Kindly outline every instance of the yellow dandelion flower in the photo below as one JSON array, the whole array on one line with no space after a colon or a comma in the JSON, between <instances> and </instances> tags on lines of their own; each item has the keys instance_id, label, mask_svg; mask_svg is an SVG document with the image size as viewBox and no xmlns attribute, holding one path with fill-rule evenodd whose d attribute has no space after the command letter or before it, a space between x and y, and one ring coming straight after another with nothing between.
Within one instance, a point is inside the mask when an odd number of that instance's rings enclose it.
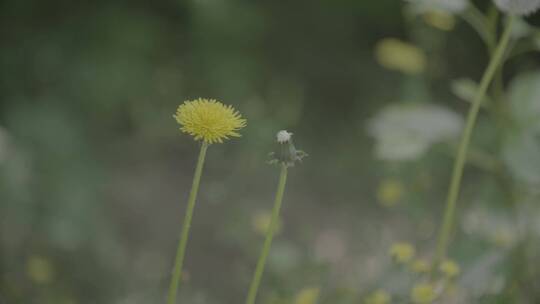
<instances>
[{"instance_id":1,"label":"yellow dandelion flower","mask_svg":"<svg viewBox=\"0 0 540 304\"><path fill-rule=\"evenodd\" d=\"M439 266L439 270L447 277L452 278L460 274L460 266L454 261L449 259L445 259Z\"/></svg>"},{"instance_id":2,"label":"yellow dandelion flower","mask_svg":"<svg viewBox=\"0 0 540 304\"><path fill-rule=\"evenodd\" d=\"M446 12L438 10L434 10L432 11L428 11L422 16L425 23L426 23L438 29L445 31L450 31L454 28L455 24L455 20L454 16Z\"/></svg>"},{"instance_id":3,"label":"yellow dandelion flower","mask_svg":"<svg viewBox=\"0 0 540 304\"><path fill-rule=\"evenodd\" d=\"M380 203L385 206L390 207L396 205L403 195L404 189L403 185L400 180L392 179L382 180L377 189L377 198Z\"/></svg>"},{"instance_id":4,"label":"yellow dandelion flower","mask_svg":"<svg viewBox=\"0 0 540 304\"><path fill-rule=\"evenodd\" d=\"M391 246L390 251L390 256L395 259L396 262L400 263L405 264L411 261L415 254L415 250L414 246L409 243L401 242L403 243L396 243Z\"/></svg>"},{"instance_id":5,"label":"yellow dandelion flower","mask_svg":"<svg viewBox=\"0 0 540 304\"><path fill-rule=\"evenodd\" d=\"M242 118L240 114L231 106L227 106L216 100L199 98L195 100L185 102L179 106L174 117L181 126L180 130L183 132L193 136L195 140L201 140L209 144L216 143L221 143L230 137L240 137L238 130L246 126L246 120Z\"/></svg>"},{"instance_id":6,"label":"yellow dandelion flower","mask_svg":"<svg viewBox=\"0 0 540 304\"><path fill-rule=\"evenodd\" d=\"M386 38L378 42L375 48L375 55L376 59L380 65L388 69L400 71L407 74L418 74L424 71L427 59L425 53L419 48L412 44L393 38Z\"/></svg>"},{"instance_id":7,"label":"yellow dandelion flower","mask_svg":"<svg viewBox=\"0 0 540 304\"><path fill-rule=\"evenodd\" d=\"M431 303L435 300L436 296L435 287L433 284L429 283L419 283L414 286L411 292L411 299L413 303L418 304L427 304Z\"/></svg>"},{"instance_id":8,"label":"yellow dandelion flower","mask_svg":"<svg viewBox=\"0 0 540 304\"><path fill-rule=\"evenodd\" d=\"M412 263L411 268L411 270L416 273L426 273L430 271L431 267L430 268L430 263L424 259L417 259Z\"/></svg>"},{"instance_id":9,"label":"yellow dandelion flower","mask_svg":"<svg viewBox=\"0 0 540 304\"><path fill-rule=\"evenodd\" d=\"M52 281L54 277L54 269L50 261L44 257L38 256L31 256L28 260L26 264L26 269L27 275L34 283L44 284L48 283Z\"/></svg>"},{"instance_id":10,"label":"yellow dandelion flower","mask_svg":"<svg viewBox=\"0 0 540 304\"><path fill-rule=\"evenodd\" d=\"M303 288L296 296L294 302L296 304L315 304L317 301L319 297L320 292L319 288Z\"/></svg>"},{"instance_id":11,"label":"yellow dandelion flower","mask_svg":"<svg viewBox=\"0 0 540 304\"><path fill-rule=\"evenodd\" d=\"M365 299L364 303L367 304L387 304L391 302L391 297L389 293L384 290L380 289L372 293Z\"/></svg>"}]
</instances>

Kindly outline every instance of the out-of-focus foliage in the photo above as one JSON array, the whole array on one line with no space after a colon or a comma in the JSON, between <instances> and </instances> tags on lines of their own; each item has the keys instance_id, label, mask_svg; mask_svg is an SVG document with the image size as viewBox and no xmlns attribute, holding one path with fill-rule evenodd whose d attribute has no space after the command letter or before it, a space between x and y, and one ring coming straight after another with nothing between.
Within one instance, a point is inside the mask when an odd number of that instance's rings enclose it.
<instances>
[{"instance_id":1,"label":"out-of-focus foliage","mask_svg":"<svg viewBox=\"0 0 540 304\"><path fill-rule=\"evenodd\" d=\"M401 160L416 159L422 156L432 144L442 141L449 140L454 140L460 133L463 123L461 117L449 110L442 107L429 104L413 104L407 105L390 106L385 109L372 120L369 125L369 133L376 139L375 150L376 155L381 159L392 160Z\"/></svg>"},{"instance_id":2,"label":"out-of-focus foliage","mask_svg":"<svg viewBox=\"0 0 540 304\"><path fill-rule=\"evenodd\" d=\"M258 301L263 304L351 304L366 301L409 301L417 278L426 276L426 267L414 262L430 260L446 192L457 138L479 78L489 58L488 49L464 18L468 1L243 1L31 1L7 0L0 3L0 267L0 303L57 304L122 303L163 303L198 146L187 136L180 134L173 115L180 102L200 97L215 98L234 106L250 121L241 139L234 139L209 151L189 246L180 303L199 304L242 303L262 241L278 170L266 163L277 129L293 131L296 144L310 153L303 166L292 168L278 234L272 249ZM521 20L514 33L515 44L498 83L504 90L501 103L494 88L481 112L468 159L455 234L449 255L462 270L453 280L449 303L536 303L540 300L539 185L540 181L539 62L540 36L538 15ZM416 248L408 264L396 265L387 253L392 244L407 241ZM409 51L409 58L396 58L396 40ZM474 1L482 12L493 10L492 1Z\"/></svg>"},{"instance_id":3,"label":"out-of-focus foliage","mask_svg":"<svg viewBox=\"0 0 540 304\"><path fill-rule=\"evenodd\" d=\"M509 98L512 122L512 128L509 129L505 139L503 151L503 158L510 171L520 180L534 186L540 186L540 82L540 73L534 73L521 75L515 78L510 85Z\"/></svg>"}]
</instances>

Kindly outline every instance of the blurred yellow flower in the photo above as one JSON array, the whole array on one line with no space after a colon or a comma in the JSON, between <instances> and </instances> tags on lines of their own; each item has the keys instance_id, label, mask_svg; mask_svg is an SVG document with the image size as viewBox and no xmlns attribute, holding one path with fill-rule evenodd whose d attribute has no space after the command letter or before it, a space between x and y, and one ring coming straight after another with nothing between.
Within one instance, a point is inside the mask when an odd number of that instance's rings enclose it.
<instances>
[{"instance_id":1,"label":"blurred yellow flower","mask_svg":"<svg viewBox=\"0 0 540 304\"><path fill-rule=\"evenodd\" d=\"M411 270L416 273L426 273L430 271L431 267L430 268L430 263L424 259L417 259L415 260L414 260L411 266Z\"/></svg>"},{"instance_id":2,"label":"blurred yellow flower","mask_svg":"<svg viewBox=\"0 0 540 304\"><path fill-rule=\"evenodd\" d=\"M77 303L76 300L69 298L67 298L62 301L60 302L63 304L75 304Z\"/></svg>"},{"instance_id":3,"label":"blurred yellow flower","mask_svg":"<svg viewBox=\"0 0 540 304\"><path fill-rule=\"evenodd\" d=\"M380 289L378 290L377 290L372 293L365 299L364 304L389 304L391 300L391 297L389 293L384 290Z\"/></svg>"},{"instance_id":4,"label":"blurred yellow flower","mask_svg":"<svg viewBox=\"0 0 540 304\"><path fill-rule=\"evenodd\" d=\"M303 288L296 296L294 302L294 304L315 304L317 301L319 297L320 292L319 288Z\"/></svg>"},{"instance_id":5,"label":"blurred yellow flower","mask_svg":"<svg viewBox=\"0 0 540 304\"><path fill-rule=\"evenodd\" d=\"M180 130L188 134L193 136L195 140L202 140L207 143L221 143L230 137L240 137L238 130L246 126L246 120L242 118L240 114L231 106L227 106L215 100L201 98L191 101L186 101L178 107L177 111L174 117L181 126Z\"/></svg>"},{"instance_id":6,"label":"blurred yellow flower","mask_svg":"<svg viewBox=\"0 0 540 304\"><path fill-rule=\"evenodd\" d=\"M460 274L460 267L455 261L448 259L446 259L440 264L439 269L446 277L451 278L452 278Z\"/></svg>"},{"instance_id":7,"label":"blurred yellow flower","mask_svg":"<svg viewBox=\"0 0 540 304\"><path fill-rule=\"evenodd\" d=\"M388 179L382 181L379 185L377 189L377 198L380 204L390 207L396 205L402 197L404 190L403 184L399 180L395 179Z\"/></svg>"},{"instance_id":8,"label":"blurred yellow flower","mask_svg":"<svg viewBox=\"0 0 540 304\"><path fill-rule=\"evenodd\" d=\"M427 283L419 283L414 286L411 292L411 301L416 304L427 304L431 303L435 300L436 296L435 287L433 284Z\"/></svg>"},{"instance_id":9,"label":"blurred yellow flower","mask_svg":"<svg viewBox=\"0 0 540 304\"><path fill-rule=\"evenodd\" d=\"M252 219L252 226L255 231L259 234L264 236L269 228L271 220L271 213L266 211L262 212L260 212L254 215ZM275 232L276 234L280 232L282 227L282 223L280 219L279 218L276 224L276 230Z\"/></svg>"},{"instance_id":10,"label":"blurred yellow flower","mask_svg":"<svg viewBox=\"0 0 540 304\"><path fill-rule=\"evenodd\" d=\"M54 276L54 269L50 261L46 258L39 256L32 256L27 260L26 267L26 271L27 275L32 281L36 283L43 284L49 283L53 280Z\"/></svg>"},{"instance_id":11,"label":"blurred yellow flower","mask_svg":"<svg viewBox=\"0 0 540 304\"><path fill-rule=\"evenodd\" d=\"M388 69L400 71L407 74L417 74L424 71L426 64L426 56L421 49L409 43L393 38L385 38L378 42L375 48L375 55L376 59L380 65Z\"/></svg>"},{"instance_id":12,"label":"blurred yellow flower","mask_svg":"<svg viewBox=\"0 0 540 304\"><path fill-rule=\"evenodd\" d=\"M390 255L396 262L404 264L408 263L413 258L415 254L415 250L414 246L409 243L402 242L400 243L396 243L391 246L390 251Z\"/></svg>"},{"instance_id":13,"label":"blurred yellow flower","mask_svg":"<svg viewBox=\"0 0 540 304\"><path fill-rule=\"evenodd\" d=\"M443 11L437 10L428 11L422 15L424 22L438 29L445 31L451 31L455 26L455 18L453 15Z\"/></svg>"},{"instance_id":14,"label":"blurred yellow flower","mask_svg":"<svg viewBox=\"0 0 540 304\"><path fill-rule=\"evenodd\" d=\"M497 246L505 248L511 246L512 244L515 240L515 236L513 232L508 229L502 228L498 229L497 230L493 236L491 236L490 240Z\"/></svg>"}]
</instances>

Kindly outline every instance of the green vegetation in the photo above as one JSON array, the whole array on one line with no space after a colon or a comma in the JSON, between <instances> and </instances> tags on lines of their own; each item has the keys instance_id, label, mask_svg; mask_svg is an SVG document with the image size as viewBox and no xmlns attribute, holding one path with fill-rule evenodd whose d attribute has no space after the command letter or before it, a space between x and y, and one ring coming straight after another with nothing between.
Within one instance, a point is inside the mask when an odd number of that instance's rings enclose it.
<instances>
[{"instance_id":1,"label":"green vegetation","mask_svg":"<svg viewBox=\"0 0 540 304\"><path fill-rule=\"evenodd\" d=\"M106 1L82 2L5 0L0 6L0 97L0 303L28 304L155 303L218 304L247 302L253 304L540 303L540 80L540 18L537 0L428 0L251 2L247 1ZM310 153L301 165L289 168L307 155L292 144L292 132L296 144ZM282 170L276 190L277 167ZM196 97L218 98L222 103Z\"/></svg>"}]
</instances>

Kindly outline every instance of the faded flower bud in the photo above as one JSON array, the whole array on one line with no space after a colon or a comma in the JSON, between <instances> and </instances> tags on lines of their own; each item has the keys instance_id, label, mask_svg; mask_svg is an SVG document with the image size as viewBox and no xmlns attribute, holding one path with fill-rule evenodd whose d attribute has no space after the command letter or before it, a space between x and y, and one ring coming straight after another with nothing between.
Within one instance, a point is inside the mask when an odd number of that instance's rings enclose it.
<instances>
[{"instance_id":1,"label":"faded flower bud","mask_svg":"<svg viewBox=\"0 0 540 304\"><path fill-rule=\"evenodd\" d=\"M293 134L285 130L282 130L278 132L276 136L277 142L281 144L290 141Z\"/></svg>"},{"instance_id":2,"label":"faded flower bud","mask_svg":"<svg viewBox=\"0 0 540 304\"><path fill-rule=\"evenodd\" d=\"M269 155L271 159L270 158L269 164L283 164L287 166L293 166L298 161L302 161L302 159L308 155L308 154L303 151L296 149L293 143L292 137L293 133L291 133L285 130L280 130L276 135L276 140L278 145L275 152L271 152Z\"/></svg>"}]
</instances>

